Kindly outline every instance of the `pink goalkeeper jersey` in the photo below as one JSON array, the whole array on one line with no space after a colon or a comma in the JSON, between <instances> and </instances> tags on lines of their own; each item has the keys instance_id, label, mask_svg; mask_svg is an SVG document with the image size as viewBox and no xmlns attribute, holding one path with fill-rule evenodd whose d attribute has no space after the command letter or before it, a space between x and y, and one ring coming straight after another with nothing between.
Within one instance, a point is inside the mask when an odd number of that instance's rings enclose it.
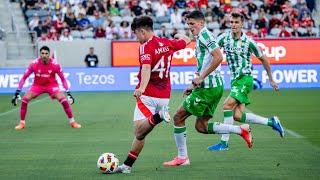
<instances>
[{"instance_id":1,"label":"pink goalkeeper jersey","mask_svg":"<svg viewBox=\"0 0 320 180\"><path fill-rule=\"evenodd\" d=\"M55 59L50 58L48 64L43 64L40 58L37 58L30 64L19 83L18 89L20 89L21 90L24 84L26 79L32 74L30 73L34 73L35 77L34 78L33 86L51 87L58 86L58 83L56 79L56 73L59 76L65 89L66 90L70 89L69 88L60 65L53 60Z\"/></svg>"}]
</instances>

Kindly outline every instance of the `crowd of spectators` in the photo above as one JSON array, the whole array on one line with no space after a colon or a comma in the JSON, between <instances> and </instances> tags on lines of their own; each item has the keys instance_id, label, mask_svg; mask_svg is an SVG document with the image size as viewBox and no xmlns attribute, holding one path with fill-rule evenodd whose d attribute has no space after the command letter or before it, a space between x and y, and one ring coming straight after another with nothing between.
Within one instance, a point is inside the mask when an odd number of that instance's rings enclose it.
<instances>
[{"instance_id":1,"label":"crowd of spectators","mask_svg":"<svg viewBox=\"0 0 320 180\"><path fill-rule=\"evenodd\" d=\"M315 0L241 0L237 1L229 0L21 0L21 5L26 17L30 30L36 32L37 39L43 41L50 40L71 41L76 38L99 38L129 40L134 39L134 34L131 33L130 24L135 16L144 15L148 15L153 17L155 21L154 28L158 36L167 37L172 37L177 33L182 33L190 35L184 18L186 14L196 8L201 10L205 14L207 26L216 36L230 27L228 20L228 16L233 8L240 8L245 18L244 30L249 36L260 38L271 37L312 37L319 36L319 27L316 26L314 20L311 15L315 8Z\"/></svg>"}]
</instances>

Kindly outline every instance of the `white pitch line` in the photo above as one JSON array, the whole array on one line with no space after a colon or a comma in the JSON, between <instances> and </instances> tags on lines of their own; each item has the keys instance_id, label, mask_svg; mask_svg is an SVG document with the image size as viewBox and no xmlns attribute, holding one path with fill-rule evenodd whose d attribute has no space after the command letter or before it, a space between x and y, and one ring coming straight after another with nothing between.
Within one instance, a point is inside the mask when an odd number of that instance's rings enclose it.
<instances>
[{"instance_id":1,"label":"white pitch line","mask_svg":"<svg viewBox=\"0 0 320 180\"><path fill-rule=\"evenodd\" d=\"M285 131L285 134L288 134L296 138L305 138L305 137L292 130L288 129L283 127ZM246 108L246 111L250 113L253 113L250 109Z\"/></svg>"},{"instance_id":2,"label":"white pitch line","mask_svg":"<svg viewBox=\"0 0 320 180\"><path fill-rule=\"evenodd\" d=\"M0 117L4 116L13 112L15 112L15 111L20 109L21 108L18 107L14 108L8 111L1 113L0 112ZM38 103L44 100L48 99L48 97L47 97L33 101L30 102L28 106Z\"/></svg>"},{"instance_id":3,"label":"white pitch line","mask_svg":"<svg viewBox=\"0 0 320 180\"><path fill-rule=\"evenodd\" d=\"M305 137L297 133L296 132L289 129L285 129L285 133L287 133L296 138L305 138Z\"/></svg>"}]
</instances>

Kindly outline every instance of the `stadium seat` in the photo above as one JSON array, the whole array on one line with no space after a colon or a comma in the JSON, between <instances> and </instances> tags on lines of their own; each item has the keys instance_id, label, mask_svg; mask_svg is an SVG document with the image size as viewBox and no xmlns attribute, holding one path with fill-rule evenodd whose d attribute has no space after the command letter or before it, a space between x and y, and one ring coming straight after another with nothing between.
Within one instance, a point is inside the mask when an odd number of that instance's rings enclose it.
<instances>
[{"instance_id":1,"label":"stadium seat","mask_svg":"<svg viewBox=\"0 0 320 180\"><path fill-rule=\"evenodd\" d=\"M229 4L233 7L238 7L239 4L241 4L237 1L231 1L231 4Z\"/></svg>"},{"instance_id":2,"label":"stadium seat","mask_svg":"<svg viewBox=\"0 0 320 180\"><path fill-rule=\"evenodd\" d=\"M86 30L81 32L82 38L93 38L94 37L94 33L93 32L89 30Z\"/></svg>"},{"instance_id":3,"label":"stadium seat","mask_svg":"<svg viewBox=\"0 0 320 180\"><path fill-rule=\"evenodd\" d=\"M111 19L114 23L119 23L123 21L123 19L119 16L112 16Z\"/></svg>"},{"instance_id":4,"label":"stadium seat","mask_svg":"<svg viewBox=\"0 0 320 180\"><path fill-rule=\"evenodd\" d=\"M299 26L298 31L303 34L307 32L307 30L305 28L301 27L300 28Z\"/></svg>"},{"instance_id":5,"label":"stadium seat","mask_svg":"<svg viewBox=\"0 0 320 180\"><path fill-rule=\"evenodd\" d=\"M170 22L170 18L167 16L160 16L162 17L157 17L156 20L156 22L161 23L169 23Z\"/></svg>"},{"instance_id":6,"label":"stadium seat","mask_svg":"<svg viewBox=\"0 0 320 180\"><path fill-rule=\"evenodd\" d=\"M155 28L156 30L161 28L161 24L157 23L154 23L153 26L154 30Z\"/></svg>"},{"instance_id":7,"label":"stadium seat","mask_svg":"<svg viewBox=\"0 0 320 180\"><path fill-rule=\"evenodd\" d=\"M72 37L76 39L77 38L81 38L81 34L80 31L74 30L69 33L73 36Z\"/></svg>"},{"instance_id":8,"label":"stadium seat","mask_svg":"<svg viewBox=\"0 0 320 180\"><path fill-rule=\"evenodd\" d=\"M319 32L319 28L313 27L312 30L312 32L316 33L316 36L320 36Z\"/></svg>"},{"instance_id":9,"label":"stadium seat","mask_svg":"<svg viewBox=\"0 0 320 180\"><path fill-rule=\"evenodd\" d=\"M272 28L270 32L270 35L274 36L278 36L281 30L278 28Z\"/></svg>"},{"instance_id":10,"label":"stadium seat","mask_svg":"<svg viewBox=\"0 0 320 180\"><path fill-rule=\"evenodd\" d=\"M208 28L211 29L219 29L220 25L219 26L218 22L214 21L215 22L208 23Z\"/></svg>"},{"instance_id":11,"label":"stadium seat","mask_svg":"<svg viewBox=\"0 0 320 180\"><path fill-rule=\"evenodd\" d=\"M180 29L184 30L183 29L185 28L184 24L180 23L178 24L174 24L173 26L179 30Z\"/></svg>"},{"instance_id":12,"label":"stadium seat","mask_svg":"<svg viewBox=\"0 0 320 180\"><path fill-rule=\"evenodd\" d=\"M26 11L25 14L26 15L28 19L33 17L35 13L36 14L37 13L38 15L38 10L34 10L30 9Z\"/></svg>"},{"instance_id":13,"label":"stadium seat","mask_svg":"<svg viewBox=\"0 0 320 180\"><path fill-rule=\"evenodd\" d=\"M128 21L130 24L133 20L134 19L130 16L125 16L124 18L123 16L123 21Z\"/></svg>"},{"instance_id":14,"label":"stadium seat","mask_svg":"<svg viewBox=\"0 0 320 180\"><path fill-rule=\"evenodd\" d=\"M254 0L253 2L258 8L265 3L263 3L263 2L258 0Z\"/></svg>"},{"instance_id":15,"label":"stadium seat","mask_svg":"<svg viewBox=\"0 0 320 180\"><path fill-rule=\"evenodd\" d=\"M170 23L162 23L161 25L166 27L164 28L170 29L174 28L173 27Z\"/></svg>"}]
</instances>

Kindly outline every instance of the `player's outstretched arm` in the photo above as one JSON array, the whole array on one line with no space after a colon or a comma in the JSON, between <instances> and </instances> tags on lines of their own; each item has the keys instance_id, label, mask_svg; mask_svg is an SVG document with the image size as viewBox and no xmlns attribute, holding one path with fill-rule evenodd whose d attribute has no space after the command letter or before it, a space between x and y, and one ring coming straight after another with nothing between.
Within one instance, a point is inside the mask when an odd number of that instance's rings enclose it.
<instances>
[{"instance_id":1,"label":"player's outstretched arm","mask_svg":"<svg viewBox=\"0 0 320 180\"><path fill-rule=\"evenodd\" d=\"M279 89L278 85L277 84L273 79L272 73L271 70L270 64L265 55L261 56L260 58L258 58L261 62L263 65L265 70L266 70L269 80L270 84L273 88L274 90L278 91Z\"/></svg>"},{"instance_id":2,"label":"player's outstretched arm","mask_svg":"<svg viewBox=\"0 0 320 180\"><path fill-rule=\"evenodd\" d=\"M174 38L177 39L181 39L185 41L187 45L191 42L191 39L187 36L183 34L178 34L180 33L176 34L175 34Z\"/></svg>"},{"instance_id":3,"label":"player's outstretched arm","mask_svg":"<svg viewBox=\"0 0 320 180\"><path fill-rule=\"evenodd\" d=\"M11 100L12 105L15 106L17 105L17 101L21 99L21 98L20 94L21 90L17 89L14 95Z\"/></svg>"}]
</instances>

